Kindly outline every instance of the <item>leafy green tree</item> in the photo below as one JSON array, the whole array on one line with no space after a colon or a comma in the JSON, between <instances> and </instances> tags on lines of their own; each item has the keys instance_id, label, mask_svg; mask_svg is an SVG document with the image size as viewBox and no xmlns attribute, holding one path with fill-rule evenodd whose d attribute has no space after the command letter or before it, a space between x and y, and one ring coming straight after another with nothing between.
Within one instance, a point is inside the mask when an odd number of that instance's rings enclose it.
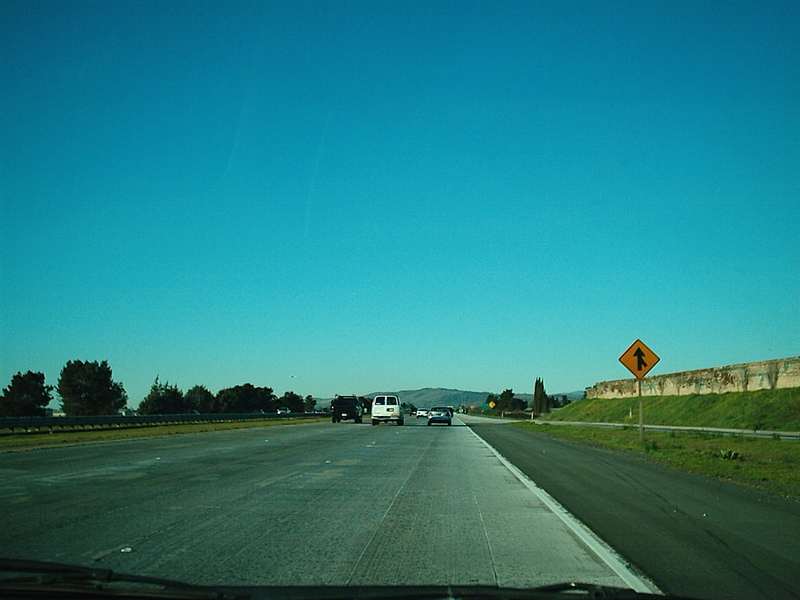
<instances>
[{"instance_id":1,"label":"leafy green tree","mask_svg":"<svg viewBox=\"0 0 800 600\"><path fill-rule=\"evenodd\" d=\"M115 382L112 377L112 371L107 362L87 362L79 361L68 361L62 370L56 389L62 400L62 408L67 415L82 415L87 416L113 414L126 405L127 395L121 382Z\"/></svg>"},{"instance_id":2,"label":"leafy green tree","mask_svg":"<svg viewBox=\"0 0 800 600\"><path fill-rule=\"evenodd\" d=\"M294 413L298 413L303 411L303 398L299 395L292 391L287 391L277 402L278 405L287 407Z\"/></svg>"},{"instance_id":3,"label":"leafy green tree","mask_svg":"<svg viewBox=\"0 0 800 600\"><path fill-rule=\"evenodd\" d=\"M138 411L141 414L179 414L184 413L187 409L184 396L181 390L175 385L171 385L167 382L162 384L157 376L147 397L140 403Z\"/></svg>"},{"instance_id":4,"label":"leafy green tree","mask_svg":"<svg viewBox=\"0 0 800 600\"><path fill-rule=\"evenodd\" d=\"M51 393L53 386L45 385L45 377L43 373L29 371L23 375L20 371L12 377L10 385L3 389L3 393L0 397L0 416L44 416L46 407L52 399Z\"/></svg>"},{"instance_id":5,"label":"leafy green tree","mask_svg":"<svg viewBox=\"0 0 800 600\"><path fill-rule=\"evenodd\" d=\"M192 409L196 410L202 414L216 413L220 412L216 396L204 386L200 385L195 385L184 394L185 403L187 410Z\"/></svg>"},{"instance_id":6,"label":"leafy green tree","mask_svg":"<svg viewBox=\"0 0 800 600\"><path fill-rule=\"evenodd\" d=\"M316 405L316 400L311 395L307 395L304 400L303 404L303 408L305 412L310 412L314 410Z\"/></svg>"},{"instance_id":7,"label":"leafy green tree","mask_svg":"<svg viewBox=\"0 0 800 600\"><path fill-rule=\"evenodd\" d=\"M275 412L276 408L276 397L271 388L261 387L256 387L249 383L246 384L220 390L217 395L217 400L220 406L221 411L227 413L248 413L262 410L265 412Z\"/></svg>"},{"instance_id":8,"label":"leafy green tree","mask_svg":"<svg viewBox=\"0 0 800 600\"><path fill-rule=\"evenodd\" d=\"M501 394L498 401L496 401L495 409L504 412L515 412L524 410L526 404L524 400L517 398L512 389L506 389Z\"/></svg>"}]
</instances>

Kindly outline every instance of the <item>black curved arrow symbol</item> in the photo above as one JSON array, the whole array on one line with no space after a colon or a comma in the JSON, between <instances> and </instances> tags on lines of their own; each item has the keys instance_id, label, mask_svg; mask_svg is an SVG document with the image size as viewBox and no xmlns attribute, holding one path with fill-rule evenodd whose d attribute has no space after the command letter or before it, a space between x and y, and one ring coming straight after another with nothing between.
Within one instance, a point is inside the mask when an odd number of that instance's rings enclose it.
<instances>
[{"instance_id":1,"label":"black curved arrow symbol","mask_svg":"<svg viewBox=\"0 0 800 600\"><path fill-rule=\"evenodd\" d=\"M641 371L644 368L648 366L644 359L645 354L641 347L637 347L637 350L633 353L637 358L637 371Z\"/></svg>"}]
</instances>

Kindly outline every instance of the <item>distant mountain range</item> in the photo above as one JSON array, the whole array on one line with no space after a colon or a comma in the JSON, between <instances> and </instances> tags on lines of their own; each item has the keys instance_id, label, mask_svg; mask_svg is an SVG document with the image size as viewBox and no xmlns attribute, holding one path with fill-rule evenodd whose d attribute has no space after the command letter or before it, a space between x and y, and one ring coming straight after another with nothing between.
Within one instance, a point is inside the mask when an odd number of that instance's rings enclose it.
<instances>
[{"instance_id":1,"label":"distant mountain range","mask_svg":"<svg viewBox=\"0 0 800 600\"><path fill-rule=\"evenodd\" d=\"M425 388L416 390L382 391L363 395L370 397L382 394L397 395L401 402L419 407L446 406L472 406L479 407L483 405L490 393L499 396L500 392L478 392L441 388ZM583 398L584 390L566 393L550 394L558 397L566 395L571 400ZM533 399L533 394L518 393L514 396L529 402Z\"/></svg>"},{"instance_id":2,"label":"distant mountain range","mask_svg":"<svg viewBox=\"0 0 800 600\"><path fill-rule=\"evenodd\" d=\"M397 395L401 402L418 407L447 406L482 406L490 392L475 392L441 388L425 388L417 390L407 390L387 392L376 392L365 396L372 397L381 394Z\"/></svg>"}]
</instances>

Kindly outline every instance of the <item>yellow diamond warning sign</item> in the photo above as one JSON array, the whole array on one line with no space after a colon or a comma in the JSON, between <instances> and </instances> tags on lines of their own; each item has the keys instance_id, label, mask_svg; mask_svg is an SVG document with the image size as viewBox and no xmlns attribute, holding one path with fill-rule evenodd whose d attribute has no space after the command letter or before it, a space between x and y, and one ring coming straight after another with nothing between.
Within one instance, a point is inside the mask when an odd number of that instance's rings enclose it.
<instances>
[{"instance_id":1,"label":"yellow diamond warning sign","mask_svg":"<svg viewBox=\"0 0 800 600\"><path fill-rule=\"evenodd\" d=\"M619 359L622 364L632 372L634 376L640 379L644 377L655 365L660 359L656 354L645 345L642 341L637 339Z\"/></svg>"}]
</instances>

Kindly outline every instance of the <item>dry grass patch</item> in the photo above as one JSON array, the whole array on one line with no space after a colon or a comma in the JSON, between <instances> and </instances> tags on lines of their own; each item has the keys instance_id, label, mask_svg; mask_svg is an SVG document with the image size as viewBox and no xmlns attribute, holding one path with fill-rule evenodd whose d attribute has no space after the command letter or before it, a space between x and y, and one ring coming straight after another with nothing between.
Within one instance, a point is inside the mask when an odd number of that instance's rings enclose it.
<instances>
[{"instance_id":1,"label":"dry grass patch","mask_svg":"<svg viewBox=\"0 0 800 600\"><path fill-rule=\"evenodd\" d=\"M180 435L202 434L207 432L304 424L328 419L322 416L298 419L287 418L281 419L209 423L192 423L148 426L131 428L45 432L16 433L0 436L0 452L73 445L103 443Z\"/></svg>"}]
</instances>

